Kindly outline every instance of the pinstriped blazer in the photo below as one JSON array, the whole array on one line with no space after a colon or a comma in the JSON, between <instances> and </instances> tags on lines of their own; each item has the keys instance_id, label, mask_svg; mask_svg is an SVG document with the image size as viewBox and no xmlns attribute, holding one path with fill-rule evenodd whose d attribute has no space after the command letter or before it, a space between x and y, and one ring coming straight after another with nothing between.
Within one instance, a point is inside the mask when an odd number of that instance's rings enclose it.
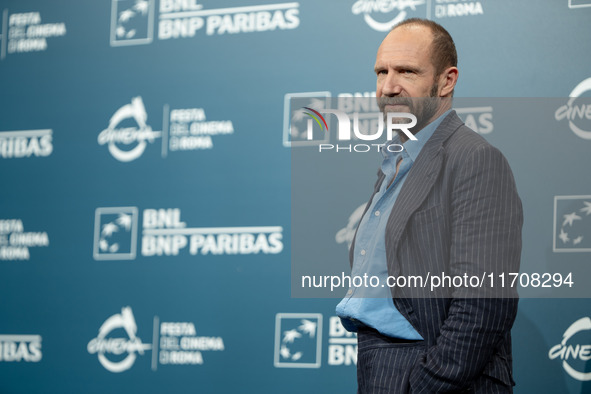
<instances>
[{"instance_id":1,"label":"pinstriped blazer","mask_svg":"<svg viewBox=\"0 0 591 394\"><path fill-rule=\"evenodd\" d=\"M389 275L400 276L456 275L497 275L503 272L519 272L521 249L522 207L511 170L504 156L480 136L463 124L453 110L443 121L421 151L410 171L388 219L386 230L386 252ZM513 381L510 331L517 313L517 293L510 289L489 288L483 295L467 288L430 290L416 287L393 287L392 292L394 304L425 340L426 350L409 373L409 393L476 392L512 392ZM379 171L374 193L380 188L385 175ZM353 264L354 240L349 255ZM366 209L371 205L371 198Z\"/></svg>"}]
</instances>

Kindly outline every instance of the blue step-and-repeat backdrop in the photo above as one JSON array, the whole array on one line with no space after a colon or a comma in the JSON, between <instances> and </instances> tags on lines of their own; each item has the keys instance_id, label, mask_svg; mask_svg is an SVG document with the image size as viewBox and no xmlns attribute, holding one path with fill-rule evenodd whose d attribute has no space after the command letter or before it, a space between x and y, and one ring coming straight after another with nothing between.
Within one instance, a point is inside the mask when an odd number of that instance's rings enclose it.
<instances>
[{"instance_id":1,"label":"blue step-and-repeat backdrop","mask_svg":"<svg viewBox=\"0 0 591 394\"><path fill-rule=\"evenodd\" d=\"M478 97L478 105L465 105L457 112L466 123L503 151L512 166L525 211L522 268L530 272L562 272L591 265L591 104L591 18L591 0L351 0L278 2L274 0L121 0L82 1L1 0L0 5L0 393L314 393L356 393L356 337L344 330L333 312L339 298L295 298L291 292L292 151L308 149L290 127L289 98L375 96L374 60L377 48L391 24L413 16L436 20L450 31L458 47L460 75L455 97ZM591 393L591 304L587 298L536 297L523 297L513 332L516 393ZM339 220L319 221L325 249L347 266L347 241L359 218L359 206L369 197L376 170L369 171L356 194L344 188L349 178L341 173L327 178L327 188L333 194ZM540 103L540 127L509 127L502 114L509 100L551 98ZM588 287L589 277L574 277Z\"/></svg>"}]
</instances>

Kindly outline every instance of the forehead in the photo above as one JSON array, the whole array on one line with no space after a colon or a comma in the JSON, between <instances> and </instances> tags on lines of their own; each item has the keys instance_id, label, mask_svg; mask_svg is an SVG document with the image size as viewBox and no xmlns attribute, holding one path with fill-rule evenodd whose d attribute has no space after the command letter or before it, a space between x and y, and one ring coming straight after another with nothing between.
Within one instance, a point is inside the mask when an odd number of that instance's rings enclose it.
<instances>
[{"instance_id":1,"label":"forehead","mask_svg":"<svg viewBox=\"0 0 591 394\"><path fill-rule=\"evenodd\" d=\"M383 41L378 50L376 60L376 64L387 63L404 63L409 62L415 64L419 64L425 67L431 64L430 58L432 37L432 33L426 26L406 25L398 28L390 32Z\"/></svg>"}]
</instances>

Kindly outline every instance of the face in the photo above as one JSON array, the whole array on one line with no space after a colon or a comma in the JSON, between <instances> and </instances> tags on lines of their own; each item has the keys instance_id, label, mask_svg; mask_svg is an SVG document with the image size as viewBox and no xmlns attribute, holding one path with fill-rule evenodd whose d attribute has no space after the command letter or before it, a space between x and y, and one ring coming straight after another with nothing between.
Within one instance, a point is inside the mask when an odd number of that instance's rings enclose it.
<instances>
[{"instance_id":1,"label":"face","mask_svg":"<svg viewBox=\"0 0 591 394\"><path fill-rule=\"evenodd\" d=\"M387 112L409 112L417 116L417 125L413 129L417 131L436 118L439 100L433 99L416 99L418 98L439 97L441 92L436 79L435 69L430 56L430 50L432 35L428 28L415 25L407 25L398 28L388 34L378 50L376 59L375 70L377 77L377 90L378 104L385 117ZM401 118L400 121L409 122L407 118Z\"/></svg>"}]
</instances>

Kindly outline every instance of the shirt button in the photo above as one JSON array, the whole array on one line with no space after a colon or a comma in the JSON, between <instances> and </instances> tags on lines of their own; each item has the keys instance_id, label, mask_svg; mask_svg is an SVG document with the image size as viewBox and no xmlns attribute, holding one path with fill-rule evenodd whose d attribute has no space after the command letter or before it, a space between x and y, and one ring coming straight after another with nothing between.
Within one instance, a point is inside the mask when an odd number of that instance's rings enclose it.
<instances>
[{"instance_id":1,"label":"shirt button","mask_svg":"<svg viewBox=\"0 0 591 394\"><path fill-rule=\"evenodd\" d=\"M352 295L353 291L351 289L350 290L349 289L347 293L348 297L350 295Z\"/></svg>"},{"instance_id":2,"label":"shirt button","mask_svg":"<svg viewBox=\"0 0 591 394\"><path fill-rule=\"evenodd\" d=\"M360 254L364 256L366 253L365 249L362 249L360 252Z\"/></svg>"},{"instance_id":3,"label":"shirt button","mask_svg":"<svg viewBox=\"0 0 591 394\"><path fill-rule=\"evenodd\" d=\"M380 215L380 211L376 211L375 214L375 216L379 216Z\"/></svg>"}]
</instances>

